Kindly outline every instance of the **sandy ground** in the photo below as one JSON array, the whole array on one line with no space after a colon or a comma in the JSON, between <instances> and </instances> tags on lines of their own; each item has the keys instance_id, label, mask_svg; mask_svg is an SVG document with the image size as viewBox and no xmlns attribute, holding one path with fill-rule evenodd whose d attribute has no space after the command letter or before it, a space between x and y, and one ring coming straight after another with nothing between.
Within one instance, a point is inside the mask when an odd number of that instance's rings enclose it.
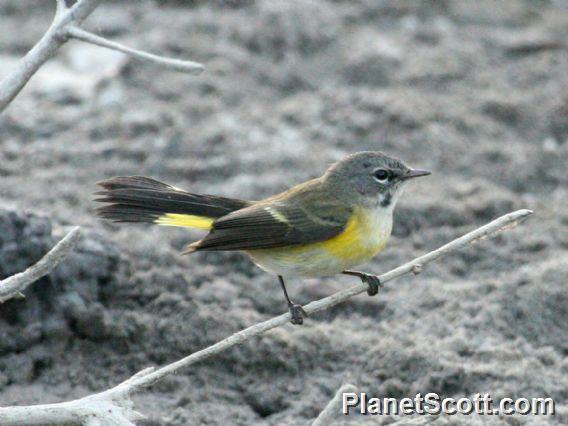
<instances>
[{"instance_id":1,"label":"sandy ground","mask_svg":"<svg viewBox=\"0 0 568 426\"><path fill-rule=\"evenodd\" d=\"M193 191L258 199L322 173L328 164L360 149L382 150L435 174L411 187L399 203L390 247L363 269L379 274L515 208L531 208L536 214L521 227L435 263L420 275L389 283L378 298L363 296L309 319L303 327L284 326L169 379L135 399L152 425L211 424L305 424L316 416L345 381L375 396L403 397L432 391L453 398L489 392L492 397L553 397L557 403L556 417L438 417L432 424L568 424L568 172L568 5L561 1L456 2L310 1L256 1L238 2L135 2L101 6L89 20L87 28L129 45L205 63L208 71L198 77L177 74L94 47L72 42L43 69L0 119L0 278L15 273L37 260L72 225L83 225L84 234L76 254L27 291L27 300L14 300L0 306L0 405L60 401L105 389L146 366L167 363L213 343L235 331L285 311L276 279L256 268L241 253L179 256L182 245L199 237L199 232L143 226L116 226L101 222L93 215L95 182L116 175L147 175ZM0 4L0 76L5 74L50 25L51 2L3 0ZM290 282L289 289L304 304L354 283L350 277ZM349 417L354 420L387 425L393 418Z\"/></svg>"}]
</instances>

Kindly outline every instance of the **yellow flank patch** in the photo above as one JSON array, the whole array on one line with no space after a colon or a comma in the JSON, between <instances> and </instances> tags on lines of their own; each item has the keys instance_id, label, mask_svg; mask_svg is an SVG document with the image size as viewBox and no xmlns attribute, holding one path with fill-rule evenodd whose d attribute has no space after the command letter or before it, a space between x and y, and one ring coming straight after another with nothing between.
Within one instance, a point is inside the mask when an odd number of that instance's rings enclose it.
<instances>
[{"instance_id":1,"label":"yellow flank patch","mask_svg":"<svg viewBox=\"0 0 568 426\"><path fill-rule=\"evenodd\" d=\"M157 218L154 223L161 225L168 226L187 227L207 230L211 229L214 219L206 217L186 214L180 214L168 213Z\"/></svg>"},{"instance_id":2,"label":"yellow flank patch","mask_svg":"<svg viewBox=\"0 0 568 426\"><path fill-rule=\"evenodd\" d=\"M342 233L328 240L319 243L324 249L339 259L347 260L370 259L380 252L387 244L390 234L390 223L382 223L381 218L375 218L373 214L359 210L351 217ZM386 233L384 228L389 228Z\"/></svg>"},{"instance_id":3,"label":"yellow flank patch","mask_svg":"<svg viewBox=\"0 0 568 426\"><path fill-rule=\"evenodd\" d=\"M392 224L392 211L383 208L371 209L356 208L354 213L345 226L343 232L329 239L324 241L294 246L248 251L252 258L259 266L266 270L280 275L289 276L317 277L335 274L368 261L380 252L386 245L390 235Z\"/></svg>"}]
</instances>

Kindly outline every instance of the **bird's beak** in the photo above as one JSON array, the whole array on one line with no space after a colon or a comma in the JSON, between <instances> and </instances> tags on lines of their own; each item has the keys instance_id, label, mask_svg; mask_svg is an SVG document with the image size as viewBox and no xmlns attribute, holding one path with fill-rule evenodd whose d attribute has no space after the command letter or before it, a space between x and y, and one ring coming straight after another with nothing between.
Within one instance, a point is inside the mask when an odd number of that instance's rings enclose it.
<instances>
[{"instance_id":1,"label":"bird's beak","mask_svg":"<svg viewBox=\"0 0 568 426\"><path fill-rule=\"evenodd\" d=\"M400 180L405 180L414 178L424 176L430 175L432 173L430 171L418 169L411 169L408 173L400 177Z\"/></svg>"}]
</instances>

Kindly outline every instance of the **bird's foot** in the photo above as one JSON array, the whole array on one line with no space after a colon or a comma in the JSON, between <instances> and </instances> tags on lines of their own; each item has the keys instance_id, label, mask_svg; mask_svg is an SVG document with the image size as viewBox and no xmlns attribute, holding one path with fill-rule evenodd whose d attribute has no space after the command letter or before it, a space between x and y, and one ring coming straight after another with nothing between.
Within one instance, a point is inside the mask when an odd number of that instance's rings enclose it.
<instances>
[{"instance_id":1,"label":"bird's foot","mask_svg":"<svg viewBox=\"0 0 568 426\"><path fill-rule=\"evenodd\" d=\"M370 274L362 273L360 277L362 281L363 282L368 284L367 294L370 296L374 296L378 294L379 290L383 285L380 280L378 276Z\"/></svg>"},{"instance_id":2,"label":"bird's foot","mask_svg":"<svg viewBox=\"0 0 568 426\"><path fill-rule=\"evenodd\" d=\"M309 316L308 315L301 305L292 303L290 304L289 305L289 310L291 317L291 323L295 325L302 325L305 317Z\"/></svg>"}]
</instances>

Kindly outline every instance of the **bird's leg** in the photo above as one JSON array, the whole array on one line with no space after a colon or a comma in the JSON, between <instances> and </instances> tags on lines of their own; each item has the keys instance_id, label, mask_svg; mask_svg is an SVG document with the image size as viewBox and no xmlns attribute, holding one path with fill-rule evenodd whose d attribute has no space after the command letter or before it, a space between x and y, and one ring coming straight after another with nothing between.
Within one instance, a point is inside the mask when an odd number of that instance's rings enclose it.
<instances>
[{"instance_id":1,"label":"bird's leg","mask_svg":"<svg viewBox=\"0 0 568 426\"><path fill-rule=\"evenodd\" d=\"M289 311L291 316L291 323L295 325L299 325L303 324L303 318L308 316L304 309L303 309L301 305L293 303L289 297L284 281L282 276L278 275L278 278L285 297L287 302Z\"/></svg>"},{"instance_id":2,"label":"bird's leg","mask_svg":"<svg viewBox=\"0 0 568 426\"><path fill-rule=\"evenodd\" d=\"M378 294L379 288L383 286L378 276L358 271L346 270L341 273L348 275L356 276L360 278L363 282L368 284L368 288L367 292L369 296L373 296Z\"/></svg>"}]
</instances>

